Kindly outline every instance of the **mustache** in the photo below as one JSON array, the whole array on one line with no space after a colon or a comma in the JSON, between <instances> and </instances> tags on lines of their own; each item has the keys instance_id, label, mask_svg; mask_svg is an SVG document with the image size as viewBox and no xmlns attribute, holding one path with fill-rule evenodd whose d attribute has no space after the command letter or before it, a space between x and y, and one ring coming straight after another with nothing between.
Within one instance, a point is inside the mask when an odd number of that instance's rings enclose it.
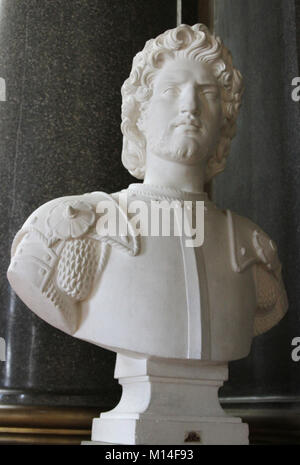
<instances>
[{"instance_id":1,"label":"mustache","mask_svg":"<svg viewBox=\"0 0 300 465\"><path fill-rule=\"evenodd\" d=\"M191 114L188 114L184 115L180 115L176 118L174 120L170 125L171 129L173 127L177 127L181 125L191 125L199 129L201 129L203 125L199 117L197 117Z\"/></svg>"}]
</instances>

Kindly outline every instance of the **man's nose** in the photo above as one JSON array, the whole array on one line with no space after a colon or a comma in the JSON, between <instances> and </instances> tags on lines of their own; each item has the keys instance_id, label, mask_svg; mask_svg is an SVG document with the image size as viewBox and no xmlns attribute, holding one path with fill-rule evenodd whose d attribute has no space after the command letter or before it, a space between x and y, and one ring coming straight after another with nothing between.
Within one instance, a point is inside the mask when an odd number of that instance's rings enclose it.
<instances>
[{"instance_id":1,"label":"man's nose","mask_svg":"<svg viewBox=\"0 0 300 465\"><path fill-rule=\"evenodd\" d=\"M180 106L180 112L183 113L190 113L194 115L198 114L199 115L201 111L201 108L197 93L195 87L191 85L192 86L187 86L184 90L181 95Z\"/></svg>"}]
</instances>

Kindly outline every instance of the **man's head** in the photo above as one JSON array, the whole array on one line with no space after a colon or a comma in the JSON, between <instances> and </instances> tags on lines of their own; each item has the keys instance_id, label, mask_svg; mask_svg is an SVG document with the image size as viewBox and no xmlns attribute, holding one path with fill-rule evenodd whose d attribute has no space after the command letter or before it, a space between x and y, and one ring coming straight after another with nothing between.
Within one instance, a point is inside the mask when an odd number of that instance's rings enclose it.
<instances>
[{"instance_id":1,"label":"man's head","mask_svg":"<svg viewBox=\"0 0 300 465\"><path fill-rule=\"evenodd\" d=\"M123 147L122 160L125 167L137 178L143 179L145 172L146 152L150 150L160 157L181 163L190 164L206 162L205 181L209 180L224 169L230 146L231 140L235 135L238 110L240 106L243 87L241 74L233 67L230 52L225 48L220 39L212 35L204 25L187 26L182 25L147 42L142 52L138 53L134 59L131 74L122 87L122 117Z\"/></svg>"}]
</instances>

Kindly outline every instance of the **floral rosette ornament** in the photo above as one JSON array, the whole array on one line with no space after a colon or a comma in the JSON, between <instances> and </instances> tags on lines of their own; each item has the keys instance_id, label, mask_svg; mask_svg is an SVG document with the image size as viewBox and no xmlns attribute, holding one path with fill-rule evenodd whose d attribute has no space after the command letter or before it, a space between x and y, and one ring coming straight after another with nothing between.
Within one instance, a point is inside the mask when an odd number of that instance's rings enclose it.
<instances>
[{"instance_id":1,"label":"floral rosette ornament","mask_svg":"<svg viewBox=\"0 0 300 465\"><path fill-rule=\"evenodd\" d=\"M89 204L80 200L68 200L56 205L49 213L47 220L47 224L52 234L57 237L65 240L78 238L84 235L95 222L96 216L93 207Z\"/></svg>"}]
</instances>

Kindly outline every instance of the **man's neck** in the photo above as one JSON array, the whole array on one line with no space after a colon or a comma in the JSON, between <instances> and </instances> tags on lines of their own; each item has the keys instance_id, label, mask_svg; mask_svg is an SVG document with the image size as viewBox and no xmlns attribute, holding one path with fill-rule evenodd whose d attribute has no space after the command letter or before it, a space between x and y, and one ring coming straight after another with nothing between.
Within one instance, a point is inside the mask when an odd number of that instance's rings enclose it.
<instances>
[{"instance_id":1,"label":"man's neck","mask_svg":"<svg viewBox=\"0 0 300 465\"><path fill-rule=\"evenodd\" d=\"M156 156L147 157L147 161L146 172L144 180L144 184L157 186L161 186L179 189L183 191L192 192L203 192L204 188L204 167L201 165L188 165L163 159Z\"/></svg>"}]
</instances>

